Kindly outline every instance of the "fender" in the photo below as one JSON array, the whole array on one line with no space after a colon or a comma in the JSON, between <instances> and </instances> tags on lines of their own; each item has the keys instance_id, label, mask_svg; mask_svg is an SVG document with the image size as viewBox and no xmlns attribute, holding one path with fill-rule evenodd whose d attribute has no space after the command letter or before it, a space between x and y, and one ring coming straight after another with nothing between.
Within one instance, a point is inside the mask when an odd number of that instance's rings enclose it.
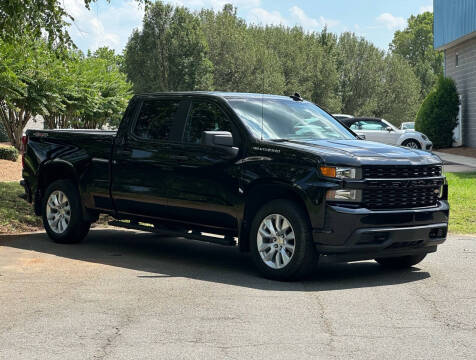
<instances>
[{"instance_id":1,"label":"fender","mask_svg":"<svg viewBox=\"0 0 476 360\"><path fill-rule=\"evenodd\" d=\"M264 204L274 199L285 198L295 201L302 206L308 218L309 225L313 227L323 221L323 205L320 201L316 204L301 186L296 183L293 183L274 178L267 178L263 179L258 179L248 185L245 190L244 194L245 202L242 215L239 222L240 226L240 251L249 251L249 230L253 214Z\"/></svg>"}]
</instances>

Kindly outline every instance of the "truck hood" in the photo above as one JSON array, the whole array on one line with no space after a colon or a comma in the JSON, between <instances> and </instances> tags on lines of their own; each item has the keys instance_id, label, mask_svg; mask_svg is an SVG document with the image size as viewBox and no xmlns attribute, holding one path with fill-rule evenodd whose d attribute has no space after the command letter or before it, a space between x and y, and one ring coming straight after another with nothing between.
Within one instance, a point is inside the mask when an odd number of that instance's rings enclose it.
<instances>
[{"instance_id":1,"label":"truck hood","mask_svg":"<svg viewBox=\"0 0 476 360\"><path fill-rule=\"evenodd\" d=\"M411 149L404 147L388 145L371 141L355 140L307 140L303 141L291 140L272 142L271 143L280 147L310 152L318 156L323 163L330 164L356 166L368 164L407 165L415 165L438 164L442 162L438 156L424 151Z\"/></svg>"}]
</instances>

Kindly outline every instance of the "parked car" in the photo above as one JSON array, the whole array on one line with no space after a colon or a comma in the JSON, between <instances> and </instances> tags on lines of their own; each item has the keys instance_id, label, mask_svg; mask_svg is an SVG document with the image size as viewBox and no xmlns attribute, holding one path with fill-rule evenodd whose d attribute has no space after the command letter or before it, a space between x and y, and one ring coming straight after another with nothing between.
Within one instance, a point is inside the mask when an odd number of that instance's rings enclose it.
<instances>
[{"instance_id":1,"label":"parked car","mask_svg":"<svg viewBox=\"0 0 476 360\"><path fill-rule=\"evenodd\" d=\"M318 107L296 95L290 97L269 95L213 92L184 92L133 96L117 131L73 130L29 130L24 138L23 181L27 200L33 203L36 215L42 216L44 227L50 238L59 243L73 243L81 241L102 212L122 221L113 221L113 225L231 246L238 245L241 251L250 253L257 267L265 277L282 280L297 279L311 272L321 255L341 261L373 259L385 266L408 267L416 264L446 239L449 210L441 159L431 153L359 140L355 134Z\"/></svg>"},{"instance_id":2,"label":"parked car","mask_svg":"<svg viewBox=\"0 0 476 360\"><path fill-rule=\"evenodd\" d=\"M415 128L415 122L403 122L400 127L401 130L414 130Z\"/></svg>"},{"instance_id":3,"label":"parked car","mask_svg":"<svg viewBox=\"0 0 476 360\"><path fill-rule=\"evenodd\" d=\"M432 143L425 134L415 131L398 129L389 122L383 119L378 118L356 117L341 120L344 124L357 134L365 136L366 140L379 142L392 145L405 146L414 149L422 149L430 152L432 148Z\"/></svg>"}]
</instances>

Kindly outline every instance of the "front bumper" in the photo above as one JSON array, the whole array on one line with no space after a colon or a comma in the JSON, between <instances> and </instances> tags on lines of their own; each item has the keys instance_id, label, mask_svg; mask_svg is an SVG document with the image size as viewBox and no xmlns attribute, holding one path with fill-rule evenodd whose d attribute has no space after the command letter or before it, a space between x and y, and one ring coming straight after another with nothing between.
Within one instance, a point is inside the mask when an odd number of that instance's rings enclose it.
<instances>
[{"instance_id":1,"label":"front bumper","mask_svg":"<svg viewBox=\"0 0 476 360\"><path fill-rule=\"evenodd\" d=\"M436 250L436 246L443 243L446 239L449 210L448 201L440 200L436 207L404 210L375 211L363 208L352 209L339 206L327 205L325 220L325 228L313 230L313 237L316 247L320 254L329 255L338 255L347 261L370 259L378 257L390 257L432 252Z\"/></svg>"}]
</instances>

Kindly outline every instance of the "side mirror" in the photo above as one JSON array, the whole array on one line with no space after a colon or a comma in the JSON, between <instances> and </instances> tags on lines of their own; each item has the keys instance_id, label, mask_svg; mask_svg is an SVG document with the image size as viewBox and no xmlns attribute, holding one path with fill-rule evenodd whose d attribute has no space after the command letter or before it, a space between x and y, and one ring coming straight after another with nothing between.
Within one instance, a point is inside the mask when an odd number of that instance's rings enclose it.
<instances>
[{"instance_id":1,"label":"side mirror","mask_svg":"<svg viewBox=\"0 0 476 360\"><path fill-rule=\"evenodd\" d=\"M230 155L235 156L237 155L239 151L238 147L234 147L234 142L232 133L227 131L203 131L202 133L201 142L202 144L222 149L229 153Z\"/></svg>"},{"instance_id":2,"label":"side mirror","mask_svg":"<svg viewBox=\"0 0 476 360\"><path fill-rule=\"evenodd\" d=\"M386 130L389 132L393 131L392 127L388 126L387 125Z\"/></svg>"},{"instance_id":3,"label":"side mirror","mask_svg":"<svg viewBox=\"0 0 476 360\"><path fill-rule=\"evenodd\" d=\"M360 134L356 136L358 137L357 138L361 140L366 140L366 136L364 134Z\"/></svg>"}]
</instances>

